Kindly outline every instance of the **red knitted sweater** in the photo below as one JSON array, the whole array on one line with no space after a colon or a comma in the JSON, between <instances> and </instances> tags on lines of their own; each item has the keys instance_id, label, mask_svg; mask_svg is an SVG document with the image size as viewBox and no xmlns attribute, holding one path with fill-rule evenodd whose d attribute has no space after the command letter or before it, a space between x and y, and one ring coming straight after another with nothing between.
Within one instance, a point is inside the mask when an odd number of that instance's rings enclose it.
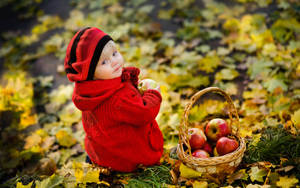
<instances>
[{"instance_id":1,"label":"red knitted sweater","mask_svg":"<svg viewBox=\"0 0 300 188\"><path fill-rule=\"evenodd\" d=\"M86 133L85 142L85 150L93 162L101 166L109 167L116 171L129 172L134 171L139 163L148 166L158 164L163 151L163 139L162 134L155 119L160 109L160 104L162 99L160 93L155 90L147 90L142 96L137 89L139 69L131 67L123 69L122 77L106 80L97 80L81 82L76 81L72 99L77 108L82 111L82 122Z\"/></svg>"}]
</instances>

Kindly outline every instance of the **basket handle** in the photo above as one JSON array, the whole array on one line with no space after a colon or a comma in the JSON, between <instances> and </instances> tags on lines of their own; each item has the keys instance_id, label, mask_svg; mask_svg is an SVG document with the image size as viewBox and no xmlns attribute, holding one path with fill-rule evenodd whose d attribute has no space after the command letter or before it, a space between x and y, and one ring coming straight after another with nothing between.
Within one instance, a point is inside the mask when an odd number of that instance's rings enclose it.
<instances>
[{"instance_id":1,"label":"basket handle","mask_svg":"<svg viewBox=\"0 0 300 188\"><path fill-rule=\"evenodd\" d=\"M192 96L191 100L186 106L184 111L183 124L185 128L186 129L181 129L184 127L180 127L179 131L183 134L187 135L188 119L190 111L193 106L198 99L203 95L209 92L213 92L217 93L221 95L225 98L229 105L229 113L230 121L230 126L232 125L233 117L232 119L233 114L235 116L237 121L237 125L236 134L239 135L240 124L239 121L239 116L231 98L230 97L226 92L217 87L209 87L207 88L206 88L197 92L197 93ZM191 152L191 149L189 145L188 146L188 151Z\"/></svg>"}]
</instances>

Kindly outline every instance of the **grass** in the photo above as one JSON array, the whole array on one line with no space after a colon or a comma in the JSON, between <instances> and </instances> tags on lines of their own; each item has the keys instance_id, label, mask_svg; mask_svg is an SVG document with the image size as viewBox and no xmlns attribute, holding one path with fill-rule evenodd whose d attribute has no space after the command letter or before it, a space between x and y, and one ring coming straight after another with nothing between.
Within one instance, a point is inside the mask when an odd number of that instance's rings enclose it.
<instances>
[{"instance_id":1,"label":"grass","mask_svg":"<svg viewBox=\"0 0 300 188\"><path fill-rule=\"evenodd\" d=\"M155 166L144 169L142 172L139 172L132 177L128 182L128 184L124 187L129 188L156 188L165 187L168 185L166 184L171 184L171 181L170 166L165 165L167 164L163 164L159 166Z\"/></svg>"},{"instance_id":2,"label":"grass","mask_svg":"<svg viewBox=\"0 0 300 188\"><path fill-rule=\"evenodd\" d=\"M290 172L295 174L298 179L300 178L300 135L293 135L291 134L281 126L275 128L268 128L263 131L260 140L257 145L249 144L248 149L245 156L245 162L249 164L261 161L268 161L274 164L278 165L282 164L284 166L291 165L295 168ZM289 159L283 163L281 162L281 158Z\"/></svg>"}]
</instances>

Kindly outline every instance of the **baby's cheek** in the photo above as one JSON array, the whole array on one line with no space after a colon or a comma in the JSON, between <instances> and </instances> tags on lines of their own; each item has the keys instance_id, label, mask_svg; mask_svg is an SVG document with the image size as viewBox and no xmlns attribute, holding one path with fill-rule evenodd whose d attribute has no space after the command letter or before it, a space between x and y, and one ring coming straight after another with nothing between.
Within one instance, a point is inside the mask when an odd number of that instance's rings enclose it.
<instances>
[{"instance_id":1,"label":"baby's cheek","mask_svg":"<svg viewBox=\"0 0 300 188\"><path fill-rule=\"evenodd\" d=\"M124 60L122 55L119 55L118 60L119 63L124 64Z\"/></svg>"}]
</instances>

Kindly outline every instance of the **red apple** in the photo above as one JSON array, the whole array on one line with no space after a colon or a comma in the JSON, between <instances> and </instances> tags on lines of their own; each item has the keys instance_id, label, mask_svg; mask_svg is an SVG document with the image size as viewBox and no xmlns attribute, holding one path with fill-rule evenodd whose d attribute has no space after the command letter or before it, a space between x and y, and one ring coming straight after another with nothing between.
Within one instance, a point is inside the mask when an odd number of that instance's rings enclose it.
<instances>
[{"instance_id":1,"label":"red apple","mask_svg":"<svg viewBox=\"0 0 300 188\"><path fill-rule=\"evenodd\" d=\"M200 149L196 149L198 150L195 150L192 154L193 157L200 158L209 158L210 157L209 153L204 150Z\"/></svg>"},{"instance_id":2,"label":"red apple","mask_svg":"<svg viewBox=\"0 0 300 188\"><path fill-rule=\"evenodd\" d=\"M227 123L225 120L218 118L214 119L212 119L206 126L205 133L206 135L209 140L216 141L220 138L229 135L231 132L231 128Z\"/></svg>"},{"instance_id":3,"label":"red apple","mask_svg":"<svg viewBox=\"0 0 300 188\"><path fill-rule=\"evenodd\" d=\"M189 137L189 141L190 145L193 150L202 148L204 145L207 139L204 133L201 129L197 128L190 128L188 131Z\"/></svg>"},{"instance_id":4,"label":"red apple","mask_svg":"<svg viewBox=\"0 0 300 188\"><path fill-rule=\"evenodd\" d=\"M211 147L209 143L207 142L206 141L202 149L206 151L210 154L214 153L213 152Z\"/></svg>"},{"instance_id":5,"label":"red apple","mask_svg":"<svg viewBox=\"0 0 300 188\"><path fill-rule=\"evenodd\" d=\"M216 148L216 149L219 155L224 155L226 154L234 151L238 148L239 144L235 139L231 139L226 137L222 137L217 141Z\"/></svg>"}]
</instances>

